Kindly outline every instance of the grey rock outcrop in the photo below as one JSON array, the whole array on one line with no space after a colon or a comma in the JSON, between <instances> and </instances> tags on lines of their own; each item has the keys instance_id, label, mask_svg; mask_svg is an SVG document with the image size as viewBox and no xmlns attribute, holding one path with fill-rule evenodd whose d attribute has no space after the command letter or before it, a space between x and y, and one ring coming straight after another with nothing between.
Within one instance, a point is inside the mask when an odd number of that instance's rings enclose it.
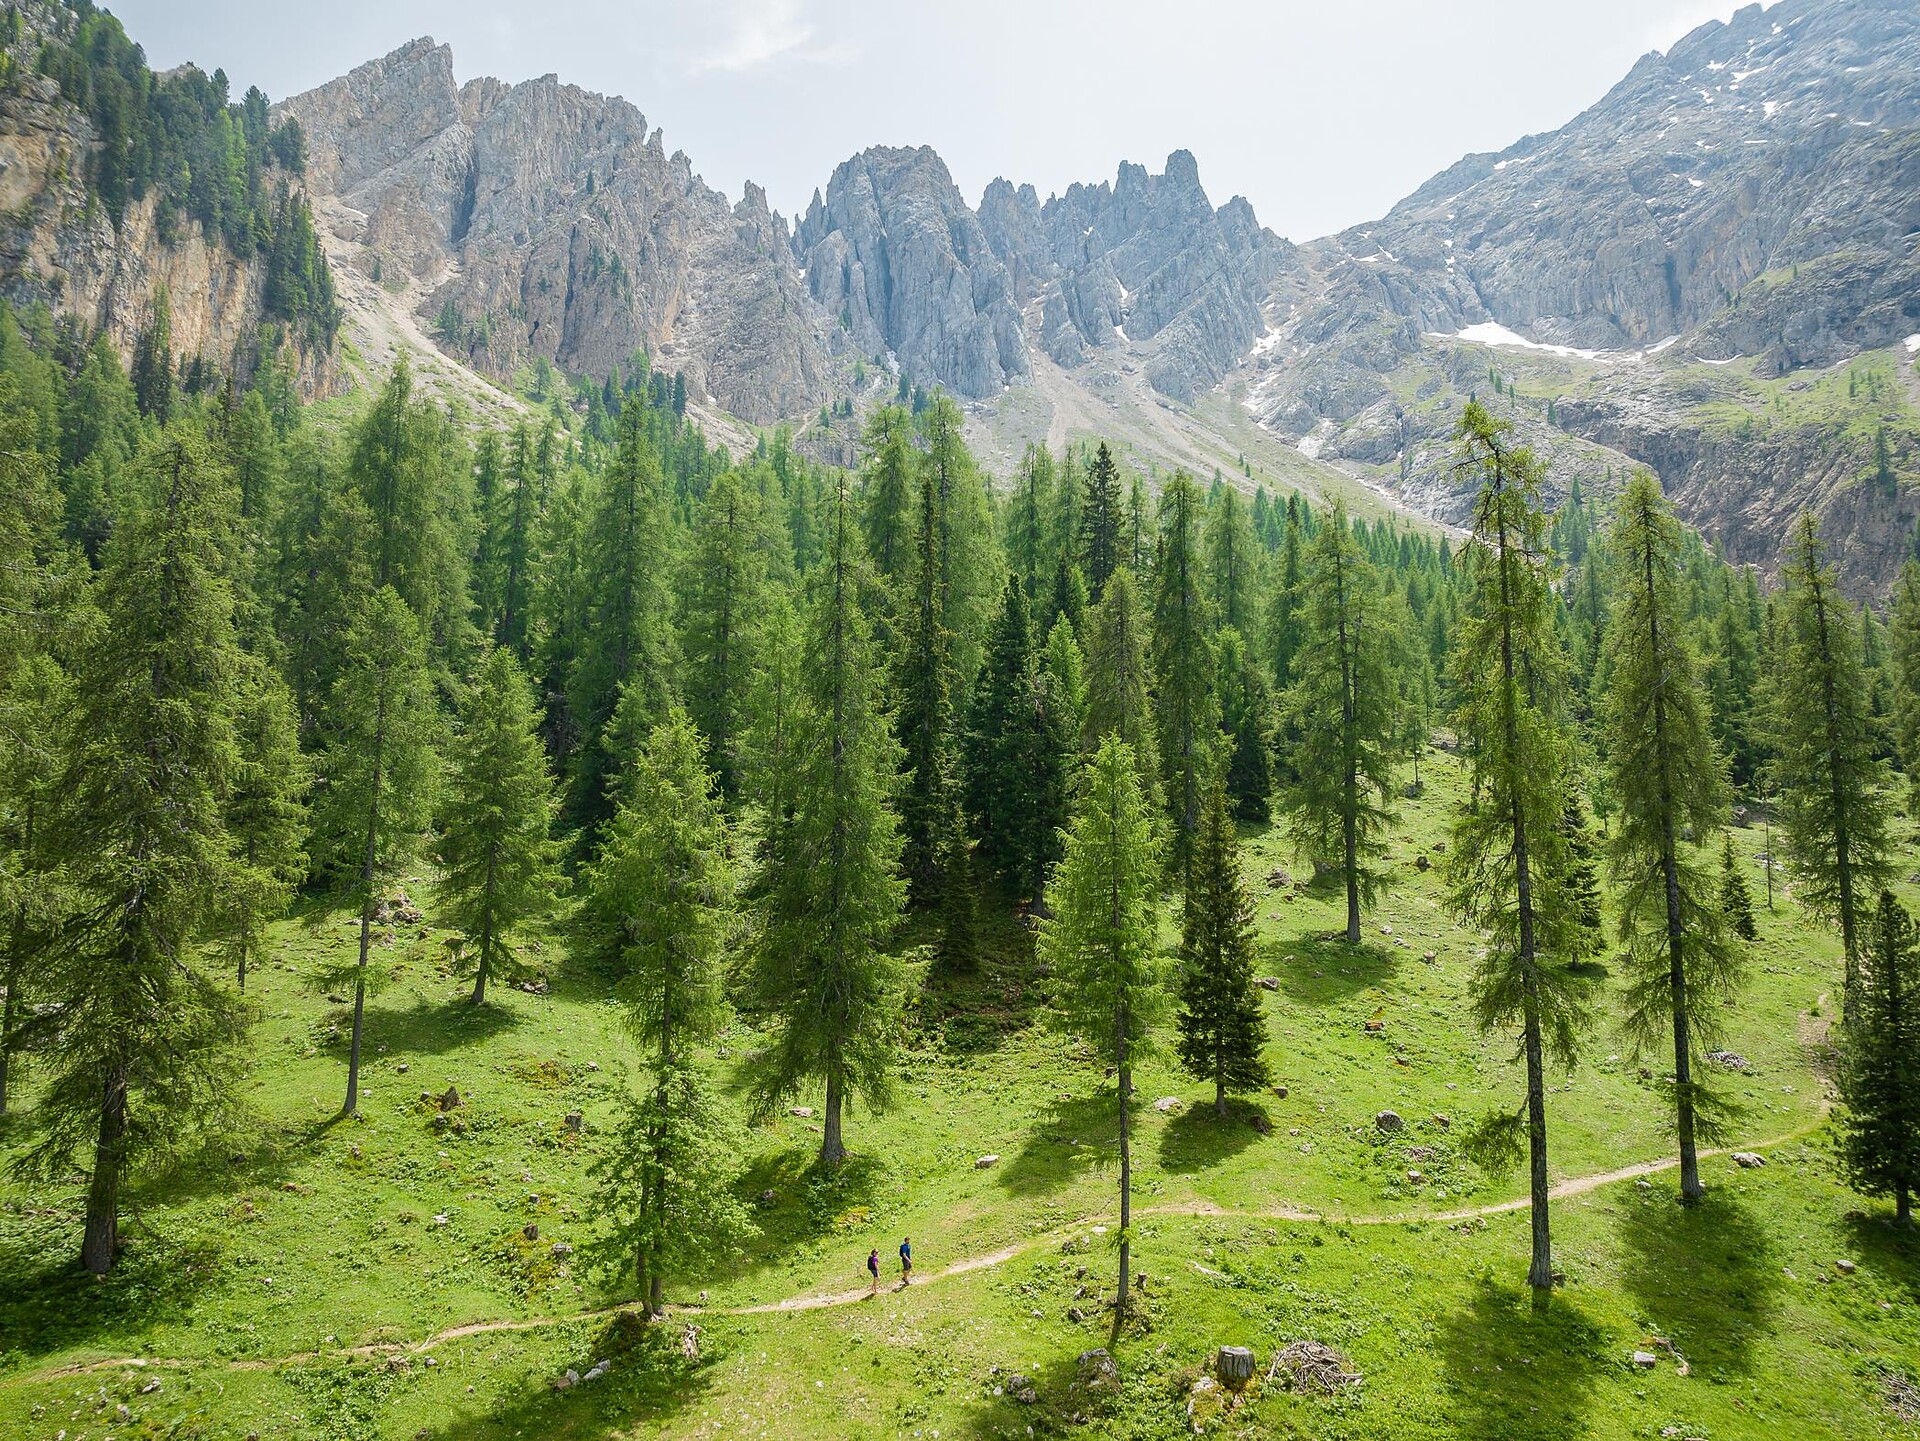
<instances>
[{"instance_id":1,"label":"grey rock outcrop","mask_svg":"<svg viewBox=\"0 0 1920 1441\"><path fill-rule=\"evenodd\" d=\"M1294 249L1260 227L1248 202L1237 196L1216 210L1207 198L1192 154L1181 149L1168 157L1163 174L1151 175L1143 166L1123 163L1113 184L1077 185L1039 205L1032 188L996 178L983 194L979 218L989 243L1013 276L1020 297L1045 295L1039 343L1061 365L1078 365L1088 350L1117 350L1140 354L1146 376L1159 392L1186 401L1215 384L1265 332L1260 300ZM1070 322L1078 339L1067 336L1063 322Z\"/></svg>"},{"instance_id":2,"label":"grey rock outcrop","mask_svg":"<svg viewBox=\"0 0 1920 1441\"><path fill-rule=\"evenodd\" d=\"M661 134L628 102L564 85L551 75L511 86L488 78L457 85L449 48L422 38L276 108L307 129L312 179L356 214L368 258L431 286L425 309L436 318L450 302L459 333L441 339L474 367L499 375L537 354L571 371L603 376L644 348L658 367L685 371L690 387L750 421L766 422L809 409L828 397L830 340L792 270L784 224L753 185L736 206L698 179L684 153L666 154Z\"/></svg>"},{"instance_id":3,"label":"grey rock outcrop","mask_svg":"<svg viewBox=\"0 0 1920 1441\"><path fill-rule=\"evenodd\" d=\"M1030 373L1025 342L1010 275L990 246L978 217L968 208L941 158L929 148L871 148L837 167L822 198L817 192L794 240L812 298L837 318L861 352L891 351L914 378L937 381L965 398L994 396L1012 380Z\"/></svg>"}]
</instances>

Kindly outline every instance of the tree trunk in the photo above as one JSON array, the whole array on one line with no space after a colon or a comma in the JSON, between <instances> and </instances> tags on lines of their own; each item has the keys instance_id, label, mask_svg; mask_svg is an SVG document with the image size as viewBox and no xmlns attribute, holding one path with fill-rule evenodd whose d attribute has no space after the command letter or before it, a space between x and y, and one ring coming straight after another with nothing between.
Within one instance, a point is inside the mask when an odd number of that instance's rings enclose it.
<instances>
[{"instance_id":1,"label":"tree trunk","mask_svg":"<svg viewBox=\"0 0 1920 1441\"><path fill-rule=\"evenodd\" d=\"M1349 782L1349 801L1343 821L1344 869L1347 903L1346 940L1356 945L1361 939L1360 899L1357 870L1357 819L1354 813L1351 792L1355 787Z\"/></svg>"},{"instance_id":2,"label":"tree trunk","mask_svg":"<svg viewBox=\"0 0 1920 1441\"><path fill-rule=\"evenodd\" d=\"M117 1204L127 1125L127 1074L124 1064L112 1063L105 1074L94 1164L87 1198L81 1264L92 1275L105 1276L112 1268L118 1251Z\"/></svg>"},{"instance_id":3,"label":"tree trunk","mask_svg":"<svg viewBox=\"0 0 1920 1441\"><path fill-rule=\"evenodd\" d=\"M494 925L493 900L495 888L496 845L489 848L485 887L486 897L482 920L480 952L476 967L476 977L471 1003L476 1007L484 1004L491 956L494 944Z\"/></svg>"},{"instance_id":4,"label":"tree trunk","mask_svg":"<svg viewBox=\"0 0 1920 1441\"><path fill-rule=\"evenodd\" d=\"M0 1117L8 1114L10 1102L11 1062L15 1024L18 1011L18 992L23 969L24 927L20 909L16 906L13 920L5 982L6 995L0 1005Z\"/></svg>"},{"instance_id":5,"label":"tree trunk","mask_svg":"<svg viewBox=\"0 0 1920 1441\"><path fill-rule=\"evenodd\" d=\"M837 1170L844 1161L846 1153L842 1137L842 1113L843 1105L842 1082L836 1069L830 1069L828 1074L823 1122L823 1132L820 1154L820 1162L827 1170Z\"/></svg>"},{"instance_id":6,"label":"tree trunk","mask_svg":"<svg viewBox=\"0 0 1920 1441\"><path fill-rule=\"evenodd\" d=\"M1225 1080L1225 1068L1224 1043L1216 1037L1215 1071L1216 1091L1215 1109L1217 1117L1224 1120L1227 1114L1227 1094Z\"/></svg>"},{"instance_id":7,"label":"tree trunk","mask_svg":"<svg viewBox=\"0 0 1920 1441\"><path fill-rule=\"evenodd\" d=\"M360 930L358 967L356 972L347 1087L341 1115L354 1118L358 1113L358 1086L363 1028L365 991L365 979L369 950L372 901L370 891L363 902Z\"/></svg>"},{"instance_id":8,"label":"tree trunk","mask_svg":"<svg viewBox=\"0 0 1920 1441\"><path fill-rule=\"evenodd\" d=\"M1529 982L1524 1044L1527 1068L1527 1101L1530 1187L1531 1257L1528 1278L1536 1307L1544 1307L1553 1287L1553 1274L1550 1231L1549 1192L1543 1046L1535 987Z\"/></svg>"},{"instance_id":9,"label":"tree trunk","mask_svg":"<svg viewBox=\"0 0 1920 1441\"><path fill-rule=\"evenodd\" d=\"M656 1271L648 1278L647 1303L648 1314L652 1317L658 1318L664 1315L663 1287L663 1277Z\"/></svg>"},{"instance_id":10,"label":"tree trunk","mask_svg":"<svg viewBox=\"0 0 1920 1441\"><path fill-rule=\"evenodd\" d=\"M1119 1037L1117 1075L1119 1098L1120 1212L1119 1269L1115 1316L1115 1332L1123 1324L1128 1306L1130 1271L1130 1182L1131 1178L1130 1125L1131 1070L1127 1058L1125 1027L1122 1021Z\"/></svg>"},{"instance_id":11,"label":"tree trunk","mask_svg":"<svg viewBox=\"0 0 1920 1441\"><path fill-rule=\"evenodd\" d=\"M1911 1195L1908 1186L1901 1184L1896 1189L1896 1223L1902 1226L1910 1226L1912 1222Z\"/></svg>"}]
</instances>

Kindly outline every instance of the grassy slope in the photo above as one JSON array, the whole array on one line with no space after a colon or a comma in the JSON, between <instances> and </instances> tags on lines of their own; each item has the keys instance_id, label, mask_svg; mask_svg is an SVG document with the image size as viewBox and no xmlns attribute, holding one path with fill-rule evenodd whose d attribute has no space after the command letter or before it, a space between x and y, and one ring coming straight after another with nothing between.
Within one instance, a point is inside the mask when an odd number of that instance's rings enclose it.
<instances>
[{"instance_id":1,"label":"grassy slope","mask_svg":"<svg viewBox=\"0 0 1920 1441\"><path fill-rule=\"evenodd\" d=\"M1669 1173L1601 1186L1555 1203L1556 1242L1569 1284L1543 1321L1524 1307L1525 1213L1421 1220L1514 1198L1520 1178L1486 1177L1456 1154L1436 1112L1458 1121L1519 1096L1510 1045L1467 1028L1462 995L1475 944L1442 916L1437 876L1411 864L1441 833L1455 767L1436 755L1393 854L1404 878L1373 916L1362 952L1317 939L1337 921L1337 897L1260 895L1271 1060L1289 1095L1260 1100L1272 1134L1192 1108L1141 1120L1136 1205L1152 1330L1121 1342L1122 1393L1099 1404L1071 1391L1072 1357L1107 1334L1066 1314L1109 1279L1114 1130L1099 1071L1032 1011L1024 949L1008 924L980 976L923 998L897 1109L851 1122L856 1161L832 1184L810 1176L815 1121L790 1115L742 1136L763 1235L729 1273L671 1288L676 1300L710 1290L698 1362L679 1355L679 1324L651 1332L609 1315L444 1338L467 1322L553 1321L625 1300L552 1244L581 1245L592 1231L587 1163L633 1056L615 1015L590 982L559 969L551 996L508 992L477 1017L460 1004L431 927L408 927L380 952L396 976L370 1013L367 1119L338 1123L344 1013L303 979L352 943L341 914L289 921L258 984L257 1132L135 1200L134 1246L104 1286L74 1276L79 1188L0 1191L0 1436L416 1436L1043 1434L1077 1412L1111 1435L1172 1436L1187 1429L1185 1385L1214 1345L1315 1337L1345 1347L1368 1379L1336 1404L1269 1393L1232 1420L1258 1434L1367 1437L1658 1436L1839 1438L1903 1434L1883 1401L1883 1372L1920 1356L1920 1253L1834 1180L1811 1052L1836 953L1783 903L1755 948L1751 988L1725 1019L1728 1043L1755 1062L1731 1087L1746 1106L1741 1144L1780 1138L1764 1171L1708 1160L1709 1205L1683 1214ZM1551 1096L1556 1179L1585 1177L1664 1154L1655 1090L1605 1029ZM729 1309L859 1289L869 1245L887 1258L908 1233L929 1284L856 1304L741 1314ZM1650 1335L1670 1336L1694 1368L1634 1371L1627 1356ZM1141 1075L1142 1100L1208 1097L1160 1058ZM1253 835L1245 848L1251 875L1294 864L1278 835ZM1038 1406L993 1396L997 1366L1038 1376ZM612 1376L562 1394L547 1383L607 1355ZM467 1099L448 1125L422 1096L452 1085ZM724 1075L756 1044L740 1026L722 1041ZM949 1264L1012 1250L1002 1262L940 1278ZM1395 1138L1371 1124L1390 1105L1410 1122Z\"/></svg>"}]
</instances>

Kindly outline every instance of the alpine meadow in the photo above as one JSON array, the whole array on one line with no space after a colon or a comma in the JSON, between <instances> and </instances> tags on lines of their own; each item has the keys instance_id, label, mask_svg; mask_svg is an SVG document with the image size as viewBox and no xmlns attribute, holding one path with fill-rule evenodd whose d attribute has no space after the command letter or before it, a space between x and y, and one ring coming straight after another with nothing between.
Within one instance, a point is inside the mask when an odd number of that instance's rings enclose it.
<instances>
[{"instance_id":1,"label":"alpine meadow","mask_svg":"<svg viewBox=\"0 0 1920 1441\"><path fill-rule=\"evenodd\" d=\"M456 80L452 48L423 37L280 101L177 47L220 6L177 0L143 45L94 0L7 0L0 46L0 1437L39 1441L788 1437L1827 1441L1920 1437L1920 20L1911 0L1777 0L1706 21L1556 129L1456 161L1372 222L1300 243L1207 196L1189 151L1052 195L997 177L970 203L934 149L876 146L840 163L798 216L714 189L633 105L557 78ZM910 46L879 12L848 49L827 6L741 4L735 54L657 53L713 95L742 97L782 62L837 88ZM244 6L232 38L319 66L327 18ZM639 47L668 6L613 19L562 2L550 23ZM431 7L346 4L354 35ZM454 27L480 40L516 0L488 0ZM947 110L998 105L991 62ZM1257 7L1195 17L1218 48ZM1176 87L1129 101L1180 121ZM862 101L861 126L919 125Z\"/></svg>"}]
</instances>

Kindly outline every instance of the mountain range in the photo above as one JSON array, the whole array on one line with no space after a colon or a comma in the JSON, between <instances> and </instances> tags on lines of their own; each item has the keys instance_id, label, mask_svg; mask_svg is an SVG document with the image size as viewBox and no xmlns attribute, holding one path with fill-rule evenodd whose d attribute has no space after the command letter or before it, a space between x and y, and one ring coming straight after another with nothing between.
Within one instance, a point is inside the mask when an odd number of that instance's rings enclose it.
<instances>
[{"instance_id":1,"label":"mountain range","mask_svg":"<svg viewBox=\"0 0 1920 1441\"><path fill-rule=\"evenodd\" d=\"M1699 27L1664 54L1649 53L1607 94L1556 131L1458 160L1375 221L1299 245L1265 230L1244 198L1213 204L1187 151L1042 200L1031 186L996 178L971 205L930 147L874 147L841 163L794 221L771 210L759 186L729 201L632 104L544 78L458 81L450 48L422 38L273 108L306 132L305 185L346 307L346 351L309 367L315 387L337 386L403 348L435 359L445 383L489 404L512 404L489 386L535 357L599 378L645 349L655 367L683 372L701 417L724 439L784 420L828 459L851 460L861 410L908 382L943 386L966 404L973 442L1003 472L1029 442L1111 437L1142 469L1179 465L1459 522L1469 501L1451 480L1449 431L1467 395L1499 408L1551 463L1552 485L1608 487L1635 464L1655 469L1682 510L1731 560L1771 567L1788 518L1805 507L1820 515L1850 587L1882 592L1913 547L1920 460L1920 10L1908 0L1778 0ZM43 87L0 105L0 291L56 298L130 344L150 278L175 275L175 325L217 354L245 329L246 276L194 287L215 246L189 267L149 235L74 236L74 196L35 208L30 197L59 192L50 133L84 146L85 120Z\"/></svg>"}]
</instances>

